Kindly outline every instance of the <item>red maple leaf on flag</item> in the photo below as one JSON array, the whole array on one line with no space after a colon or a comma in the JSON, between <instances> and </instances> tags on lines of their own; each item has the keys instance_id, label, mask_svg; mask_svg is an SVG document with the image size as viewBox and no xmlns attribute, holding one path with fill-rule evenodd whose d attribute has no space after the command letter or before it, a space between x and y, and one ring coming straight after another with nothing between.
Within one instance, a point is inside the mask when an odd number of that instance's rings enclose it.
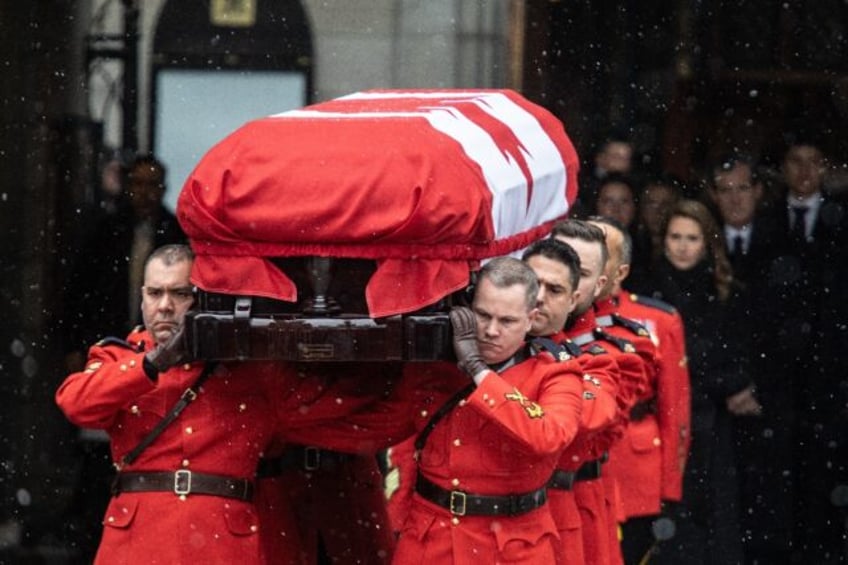
<instances>
[{"instance_id":1,"label":"red maple leaf on flag","mask_svg":"<svg viewBox=\"0 0 848 565\"><path fill-rule=\"evenodd\" d=\"M448 100L444 101L446 105L454 106L461 111L463 115L476 124L489 134L506 159L514 161L522 172L527 184L527 209L529 209L533 193L533 177L525 156L528 152L515 133L509 126L480 107L480 104L488 104L484 98L477 98L473 100Z\"/></svg>"}]
</instances>

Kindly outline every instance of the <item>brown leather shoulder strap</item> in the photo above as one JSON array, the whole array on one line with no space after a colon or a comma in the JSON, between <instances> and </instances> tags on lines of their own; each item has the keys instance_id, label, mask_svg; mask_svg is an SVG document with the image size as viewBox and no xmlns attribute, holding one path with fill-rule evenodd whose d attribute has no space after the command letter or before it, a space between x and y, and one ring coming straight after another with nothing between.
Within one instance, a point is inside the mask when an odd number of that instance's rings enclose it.
<instances>
[{"instance_id":1,"label":"brown leather shoulder strap","mask_svg":"<svg viewBox=\"0 0 848 565\"><path fill-rule=\"evenodd\" d=\"M200 388L205 381L212 373L217 363L209 361L207 361L201 373L191 386L185 390L178 401L156 426L147 434L137 446L123 457L119 465L119 470L134 462L138 457L179 415L197 396Z\"/></svg>"},{"instance_id":2,"label":"brown leather shoulder strap","mask_svg":"<svg viewBox=\"0 0 848 565\"><path fill-rule=\"evenodd\" d=\"M415 450L420 451L424 446L429 436L436 425L442 419L461 401L474 391L476 385L472 380L468 385L457 392L435 412L415 440Z\"/></svg>"}]
</instances>

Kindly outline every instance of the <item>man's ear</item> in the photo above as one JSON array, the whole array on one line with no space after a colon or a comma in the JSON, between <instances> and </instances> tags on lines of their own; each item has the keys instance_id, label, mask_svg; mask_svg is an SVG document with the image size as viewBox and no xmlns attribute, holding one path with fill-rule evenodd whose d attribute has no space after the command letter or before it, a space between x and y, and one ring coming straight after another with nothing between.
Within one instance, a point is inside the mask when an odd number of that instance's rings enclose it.
<instances>
[{"instance_id":1,"label":"man's ear","mask_svg":"<svg viewBox=\"0 0 848 565\"><path fill-rule=\"evenodd\" d=\"M574 290L573 295L573 302L571 310L569 313L570 314L573 312L577 305L581 300L582 298L582 294L580 290Z\"/></svg>"},{"instance_id":2,"label":"man's ear","mask_svg":"<svg viewBox=\"0 0 848 565\"><path fill-rule=\"evenodd\" d=\"M566 314L567 314L566 319L575 310L580 299L580 295L579 291L574 290L571 294L571 304Z\"/></svg>"},{"instance_id":3,"label":"man's ear","mask_svg":"<svg viewBox=\"0 0 848 565\"><path fill-rule=\"evenodd\" d=\"M598 279L596 283L593 295L593 298L597 298L601 293L606 284L608 277L605 275L601 275Z\"/></svg>"},{"instance_id":4,"label":"man's ear","mask_svg":"<svg viewBox=\"0 0 848 565\"><path fill-rule=\"evenodd\" d=\"M629 275L630 271L630 264L623 264L618 267L617 274L617 278L616 282L619 286Z\"/></svg>"},{"instance_id":5,"label":"man's ear","mask_svg":"<svg viewBox=\"0 0 848 565\"><path fill-rule=\"evenodd\" d=\"M539 310L536 306L528 312L528 327L525 333L529 333L532 328L532 326L538 316Z\"/></svg>"}]
</instances>

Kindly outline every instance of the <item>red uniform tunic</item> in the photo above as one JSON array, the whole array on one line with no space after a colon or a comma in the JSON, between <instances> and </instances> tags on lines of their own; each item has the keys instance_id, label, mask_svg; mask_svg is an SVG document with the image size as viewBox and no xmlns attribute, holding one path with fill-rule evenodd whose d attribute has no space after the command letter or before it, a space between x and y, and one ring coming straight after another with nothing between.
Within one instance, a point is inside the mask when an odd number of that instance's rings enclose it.
<instances>
[{"instance_id":1,"label":"red uniform tunic","mask_svg":"<svg viewBox=\"0 0 848 565\"><path fill-rule=\"evenodd\" d=\"M615 399L618 409L617 418L602 430L588 438L581 453L565 452L560 462L560 468L566 469L575 465L579 466L589 461L597 461L605 457L612 442L620 436L624 421L623 417L635 401L636 394L645 379L643 361L623 340L599 334L594 311L590 309L574 322L566 332L567 336L583 347L600 345L613 356L619 369L619 381L615 389ZM604 565L616 561L614 557L619 551L617 542L610 535L617 530L616 516L610 512L607 501L607 489L601 479L575 481L573 492L580 513L585 563L596 563Z\"/></svg>"},{"instance_id":2,"label":"red uniform tunic","mask_svg":"<svg viewBox=\"0 0 848 565\"><path fill-rule=\"evenodd\" d=\"M415 437L413 436L406 440L390 447L386 453L387 471L384 483L388 514L392 530L396 533L400 532L409 512L417 473L417 462L415 458Z\"/></svg>"},{"instance_id":3,"label":"red uniform tunic","mask_svg":"<svg viewBox=\"0 0 848 565\"><path fill-rule=\"evenodd\" d=\"M614 396L603 388L603 383L615 382L618 368L611 356L585 353L578 356L583 372L583 397L580 428L575 442L580 441L578 437L598 431L613 421L617 414ZM387 508L393 529L399 533L408 514L413 494L418 466L415 457L415 435L391 447L386 454L388 471L385 484L386 488ZM562 563L583 565L582 539L579 514L572 492L558 489L548 491L548 500L559 530L561 546L568 548L567 557ZM549 338L558 345L568 340L561 332Z\"/></svg>"},{"instance_id":4,"label":"red uniform tunic","mask_svg":"<svg viewBox=\"0 0 848 565\"><path fill-rule=\"evenodd\" d=\"M281 457L286 463L280 476L272 479L282 495L285 505L281 514L285 515L289 509L299 527L298 539L301 544L299 559L291 563L317 564L319 543L332 563L383 564L391 562L394 546L394 536L389 525L382 485L382 477L375 455L348 454L309 447L291 446L288 451L294 457ZM269 554L272 563L280 563L287 554L278 550Z\"/></svg>"},{"instance_id":5,"label":"red uniform tunic","mask_svg":"<svg viewBox=\"0 0 848 565\"><path fill-rule=\"evenodd\" d=\"M632 404L651 398L651 384L656 378L661 363L661 354L646 327L638 321L628 319L619 312L617 303L611 299L596 302L595 307L596 324L606 333L629 342L642 361L644 373L640 376L634 372L632 379L628 374L622 385L628 388L626 399ZM624 421L629 420L629 415L624 413Z\"/></svg>"},{"instance_id":6,"label":"red uniform tunic","mask_svg":"<svg viewBox=\"0 0 848 565\"><path fill-rule=\"evenodd\" d=\"M662 362L659 350L644 325L622 316L618 311L617 301L608 298L595 303L596 322L606 333L616 337L625 339L632 345L642 362L644 373L639 380L628 379L627 386L631 388L627 397L630 406L623 414L621 425L616 427L615 433L606 438L609 457L602 480L604 484L608 514L615 517L615 522L610 523L609 533L611 550L610 555L611 564L616 565L624 562L620 549L619 524L625 521L627 517L621 483L633 480L629 468L621 466L613 462L627 434L629 427L634 405L652 403L654 396L654 384Z\"/></svg>"},{"instance_id":7,"label":"red uniform tunic","mask_svg":"<svg viewBox=\"0 0 848 565\"><path fill-rule=\"evenodd\" d=\"M127 564L254 564L263 563L258 535L259 523L253 502L192 493L180 498L172 492L124 492L112 498L105 515L103 536L95 561L104 565ZM271 390L280 377L269 364L247 362L231 365L219 365L195 399L125 471L139 472L184 470L236 478L252 478L260 455L272 439L276 422ZM142 368L144 349L154 342L148 332L131 332L127 345L105 343L91 348L85 370L70 375L56 393L57 404L75 425L106 430L110 436L113 459L119 462L156 425L203 369L199 362L175 367L160 374L156 383L148 378Z\"/></svg>"},{"instance_id":8,"label":"red uniform tunic","mask_svg":"<svg viewBox=\"0 0 848 565\"><path fill-rule=\"evenodd\" d=\"M419 456L419 472L422 477L441 488L470 494L498 496L531 492L544 487L553 472L559 453L574 437L579 427L583 388L581 367L573 360L558 362L543 353L506 368L499 374L490 372L478 387L435 425ZM493 516L453 515L449 510L427 500L416 492L396 549L395 564L454 564L511 562L534 564L555 562L557 529L546 504L523 514ZM451 363L408 364L404 380L386 410L373 412L357 423L362 431L384 437L394 444L423 429L440 406L471 381Z\"/></svg>"},{"instance_id":9,"label":"red uniform tunic","mask_svg":"<svg viewBox=\"0 0 848 565\"><path fill-rule=\"evenodd\" d=\"M265 466L260 465L255 484L254 499L262 527L260 531L260 540L266 561L282 565L310 565L300 525L292 510L292 505L288 492L286 478L274 467L271 473L265 473ZM284 447L275 441L262 458L267 461L274 461L284 453Z\"/></svg>"},{"instance_id":10,"label":"red uniform tunic","mask_svg":"<svg viewBox=\"0 0 848 565\"><path fill-rule=\"evenodd\" d=\"M595 353L586 352L579 355L578 360L584 373L584 401L580 429L576 438L566 449L556 468L574 473L589 456L588 443L593 436L613 423L618 417L616 394L619 377L619 368L612 356L597 349ZM557 562L566 565L582 565L586 562L583 547L582 522L573 489L549 488L548 493L550 508L560 535L560 550ZM564 331L551 336L551 339L559 343L567 341Z\"/></svg>"},{"instance_id":11,"label":"red uniform tunic","mask_svg":"<svg viewBox=\"0 0 848 565\"><path fill-rule=\"evenodd\" d=\"M263 461L257 481L257 503L262 523L261 535L266 554L272 563L305 565L316 564L319 535L328 557L338 563L381 564L391 561L394 539L388 521L380 473L374 454L378 446L378 441L366 441L344 417L385 398L399 372L399 366L381 363L378 367L362 363L340 372L338 365L286 365L293 375L278 406L281 422L274 450Z\"/></svg>"},{"instance_id":12,"label":"red uniform tunic","mask_svg":"<svg viewBox=\"0 0 848 565\"><path fill-rule=\"evenodd\" d=\"M641 419L630 423L624 440L613 448L610 466L618 472L626 517L659 514L661 500L679 501L681 496L683 471L688 451L689 439L689 378L686 360L683 326L680 315L669 305L622 292L618 297L618 310L623 316L640 322L650 330L661 352L659 369L648 394L654 400L657 409L645 413Z\"/></svg>"}]
</instances>

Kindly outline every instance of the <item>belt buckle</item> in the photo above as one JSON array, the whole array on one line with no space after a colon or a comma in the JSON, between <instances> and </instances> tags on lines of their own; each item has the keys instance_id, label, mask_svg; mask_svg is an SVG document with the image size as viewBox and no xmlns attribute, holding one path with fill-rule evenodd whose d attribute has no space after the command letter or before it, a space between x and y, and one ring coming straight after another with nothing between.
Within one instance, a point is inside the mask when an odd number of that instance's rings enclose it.
<instances>
[{"instance_id":1,"label":"belt buckle","mask_svg":"<svg viewBox=\"0 0 848 565\"><path fill-rule=\"evenodd\" d=\"M467 497L466 493L459 491L450 491L449 510L453 515L460 516L464 516L466 513L466 505ZM457 508L457 504L454 503L458 501L461 505L461 508Z\"/></svg>"},{"instance_id":2,"label":"belt buckle","mask_svg":"<svg viewBox=\"0 0 848 565\"><path fill-rule=\"evenodd\" d=\"M303 460L304 469L308 471L313 471L319 469L320 465L321 457L320 449L315 447L305 447L304 450L304 462Z\"/></svg>"},{"instance_id":3,"label":"belt buckle","mask_svg":"<svg viewBox=\"0 0 848 565\"><path fill-rule=\"evenodd\" d=\"M179 496L184 496L190 494L191 490L192 475L190 470L183 469L175 472L174 477L174 493Z\"/></svg>"}]
</instances>

